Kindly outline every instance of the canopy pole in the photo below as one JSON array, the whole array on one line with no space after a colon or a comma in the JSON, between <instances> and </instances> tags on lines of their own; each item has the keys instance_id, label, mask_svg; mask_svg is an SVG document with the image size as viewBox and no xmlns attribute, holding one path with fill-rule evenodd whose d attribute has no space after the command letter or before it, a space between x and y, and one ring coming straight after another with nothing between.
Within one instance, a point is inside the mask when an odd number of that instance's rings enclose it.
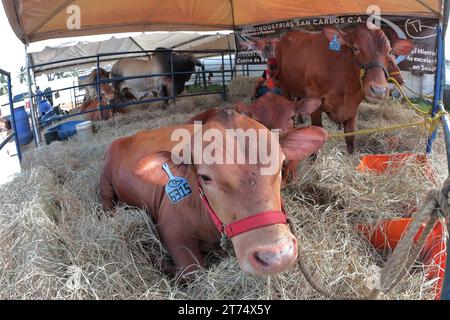
<instances>
[{"instance_id":1,"label":"canopy pole","mask_svg":"<svg viewBox=\"0 0 450 320\"><path fill-rule=\"evenodd\" d=\"M38 102L36 98L36 104L34 101L33 97L31 72L30 69L32 68L31 64L30 57L27 51L27 45L25 45L25 55L27 75L27 80L29 93L30 107L30 115L32 122L33 131L36 147L40 147L42 143L40 132L37 109L38 107Z\"/></svg>"},{"instance_id":2,"label":"canopy pole","mask_svg":"<svg viewBox=\"0 0 450 320\"><path fill-rule=\"evenodd\" d=\"M437 30L437 40L438 44L437 61L437 67L435 81L435 90L433 107L431 116L433 117L437 114L439 107L439 103L443 97L443 85L442 81L443 73L443 68L445 72L445 68L443 65L444 60L445 60L442 29L442 25L439 23ZM426 153L429 154L432 152L432 145L437 135L437 131L436 129L428 139L427 147L426 149Z\"/></svg>"},{"instance_id":3,"label":"canopy pole","mask_svg":"<svg viewBox=\"0 0 450 320\"><path fill-rule=\"evenodd\" d=\"M450 237L447 241L447 256L445 272L441 293L441 300L450 300L450 243ZM444 126L444 135L446 143L447 151L447 157L448 161L449 173L450 175L450 131L449 126L450 128L449 120L447 116L443 116L442 119ZM450 7L448 1L444 1L444 11L443 18L444 16L442 38L444 40L447 29ZM445 85L445 78L446 68L444 63L442 72L443 78L440 85L443 89ZM442 61L445 63L445 45L443 51ZM445 110L445 106L441 102L439 105L441 110ZM450 230L450 220L447 225L447 230Z\"/></svg>"}]
</instances>

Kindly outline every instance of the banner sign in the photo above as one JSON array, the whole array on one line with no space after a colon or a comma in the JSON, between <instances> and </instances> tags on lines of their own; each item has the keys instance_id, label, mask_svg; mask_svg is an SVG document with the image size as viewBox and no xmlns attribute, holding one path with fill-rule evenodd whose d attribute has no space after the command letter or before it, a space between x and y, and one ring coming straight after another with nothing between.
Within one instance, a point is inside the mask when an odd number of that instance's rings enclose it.
<instances>
[{"instance_id":1,"label":"banner sign","mask_svg":"<svg viewBox=\"0 0 450 320\"><path fill-rule=\"evenodd\" d=\"M313 32L321 31L324 26L332 26L346 31L350 30L357 24L366 23L369 18L373 21L373 18L366 15L354 15L352 16L337 16L306 18L296 19L256 25L249 25L236 29L236 36L238 47L237 64L266 64L268 57L276 57L276 47L282 36L289 31L299 30ZM434 74L436 70L437 60L437 28L439 20L430 18L391 16L380 16L378 21L381 21L381 28L385 33L392 45L398 39L409 39L414 43L416 48L407 56L401 56L397 57L397 61L401 70L425 74Z\"/></svg>"}]
</instances>

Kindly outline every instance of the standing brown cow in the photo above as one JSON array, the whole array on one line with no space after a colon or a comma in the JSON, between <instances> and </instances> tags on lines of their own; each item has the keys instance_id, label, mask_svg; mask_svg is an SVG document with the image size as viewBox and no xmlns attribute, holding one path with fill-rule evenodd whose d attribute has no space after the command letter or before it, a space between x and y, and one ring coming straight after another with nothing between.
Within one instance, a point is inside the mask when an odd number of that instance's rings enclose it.
<instances>
[{"instance_id":1,"label":"standing brown cow","mask_svg":"<svg viewBox=\"0 0 450 320\"><path fill-rule=\"evenodd\" d=\"M383 31L379 29L370 29L365 25L359 25L349 33L329 27L325 27L322 32L309 32L295 31L287 33L280 41L277 51L277 58L280 72L279 81L284 93L289 97L301 97L321 99L322 103L321 107L311 115L312 125L322 126L322 112L326 113L332 121L338 124L343 124L345 133L354 132L357 108L365 97L370 101L378 101L387 97L389 92L386 78L389 76L389 64L394 62L392 53L399 55L407 55L415 46L408 40L397 40L392 47ZM329 44L335 36L342 46L341 51L333 51L329 49ZM347 150L350 154L354 152L354 136L346 137Z\"/></svg>"},{"instance_id":2,"label":"standing brown cow","mask_svg":"<svg viewBox=\"0 0 450 320\"><path fill-rule=\"evenodd\" d=\"M300 160L307 157L321 147L327 138L326 130L316 127L302 128L283 133L278 144L277 139L272 140L273 134L259 123L232 110L223 110L205 124L200 131L193 124L143 131L131 137L122 138L113 142L106 152L104 167L101 178L101 194L103 206L109 209L113 208L115 201L119 200L131 205L146 209L152 217L162 241L167 248L177 267L187 272L204 265L203 253L218 247L221 235L225 234L231 240L241 269L249 273L259 275L267 275L279 272L293 264L297 257L297 241L284 221L278 220L280 216L284 217L280 192L281 178L281 164L283 159ZM195 142L199 137L201 150L206 150L208 146L205 141L211 141L206 136L209 129L226 137L229 130L259 131L257 146L262 140L275 142L269 145L276 158L275 173L262 174L261 168L267 166L259 160L253 163L238 164L236 160L242 156L246 159L251 158L250 144L233 149L234 157L225 164L203 162L198 164L190 157L189 161L184 160L180 165L176 165L170 160L179 155L175 150L180 141L173 138L174 132L180 129L189 133L189 138L181 141L184 147L196 151ZM192 190L191 194L176 204L171 203L164 189L169 180L161 167L166 163L171 167L173 175L187 179ZM236 137L215 149L215 156L228 156L230 150L227 146L232 142L236 145Z\"/></svg>"}]
</instances>

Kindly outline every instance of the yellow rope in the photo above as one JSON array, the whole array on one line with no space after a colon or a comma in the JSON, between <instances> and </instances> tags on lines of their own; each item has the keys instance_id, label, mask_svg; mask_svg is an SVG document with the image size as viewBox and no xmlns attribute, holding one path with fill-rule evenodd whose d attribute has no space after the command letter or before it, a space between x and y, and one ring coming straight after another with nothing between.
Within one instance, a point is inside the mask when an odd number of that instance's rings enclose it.
<instances>
[{"instance_id":1,"label":"yellow rope","mask_svg":"<svg viewBox=\"0 0 450 320\"><path fill-rule=\"evenodd\" d=\"M416 95L422 98L430 100L434 100L434 96L425 94L421 94L414 91L405 85L401 86L407 89L407 90Z\"/></svg>"},{"instance_id":2,"label":"yellow rope","mask_svg":"<svg viewBox=\"0 0 450 320\"><path fill-rule=\"evenodd\" d=\"M402 124L384 128L378 128L362 130L357 131L349 133L337 133L331 134L329 135L329 139L338 138L342 138L359 135L363 135L381 132L390 131L406 128L410 127L421 126L426 126L429 122L425 120L420 122Z\"/></svg>"},{"instance_id":3,"label":"yellow rope","mask_svg":"<svg viewBox=\"0 0 450 320\"><path fill-rule=\"evenodd\" d=\"M427 117L422 121L413 123L409 123L401 124L389 127L381 128L377 128L361 130L349 133L335 133L329 135L329 139L338 138L342 138L359 135L363 135L381 132L390 131L406 128L420 126L424 126L428 127L429 137L435 131L437 126L439 125L441 116L448 113L444 111L440 111L433 117Z\"/></svg>"},{"instance_id":4,"label":"yellow rope","mask_svg":"<svg viewBox=\"0 0 450 320\"><path fill-rule=\"evenodd\" d=\"M409 106L413 108L417 113L423 116L425 115L428 116L431 114L431 110L430 112L424 111L419 108L408 98L400 84L397 81L397 80L391 77L387 79L389 80L387 81L394 83L398 88L407 102Z\"/></svg>"},{"instance_id":5,"label":"yellow rope","mask_svg":"<svg viewBox=\"0 0 450 320\"><path fill-rule=\"evenodd\" d=\"M422 110L415 105L406 95L401 86L394 78L390 77L387 81L393 82L398 88L410 107L414 109L418 114L424 117L424 121L412 123L406 123L384 128L378 128L362 130L357 131L349 133L335 133L329 135L329 139L338 138L342 138L359 135L363 135L381 132L390 131L406 128L420 126L424 126L428 127L429 137L435 131L440 122L440 118L444 115L448 115L447 111L440 111L433 117L431 117L431 110L428 112ZM360 70L360 81L364 76L364 70Z\"/></svg>"}]
</instances>

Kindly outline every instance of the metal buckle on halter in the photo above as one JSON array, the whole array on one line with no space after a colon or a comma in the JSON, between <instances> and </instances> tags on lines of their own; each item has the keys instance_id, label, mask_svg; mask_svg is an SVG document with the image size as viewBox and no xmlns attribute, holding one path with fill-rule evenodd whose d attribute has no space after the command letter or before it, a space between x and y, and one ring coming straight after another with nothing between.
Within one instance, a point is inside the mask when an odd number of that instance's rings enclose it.
<instances>
[{"instance_id":1,"label":"metal buckle on halter","mask_svg":"<svg viewBox=\"0 0 450 320\"><path fill-rule=\"evenodd\" d=\"M226 227L223 223L222 225L221 237L220 242L220 247L231 256L234 255L234 248L231 242L231 239L227 236L225 232L225 227Z\"/></svg>"},{"instance_id":2,"label":"metal buckle on halter","mask_svg":"<svg viewBox=\"0 0 450 320\"><path fill-rule=\"evenodd\" d=\"M198 188L200 196L203 198L205 198L205 195L203 190L199 184L198 183Z\"/></svg>"}]
</instances>

